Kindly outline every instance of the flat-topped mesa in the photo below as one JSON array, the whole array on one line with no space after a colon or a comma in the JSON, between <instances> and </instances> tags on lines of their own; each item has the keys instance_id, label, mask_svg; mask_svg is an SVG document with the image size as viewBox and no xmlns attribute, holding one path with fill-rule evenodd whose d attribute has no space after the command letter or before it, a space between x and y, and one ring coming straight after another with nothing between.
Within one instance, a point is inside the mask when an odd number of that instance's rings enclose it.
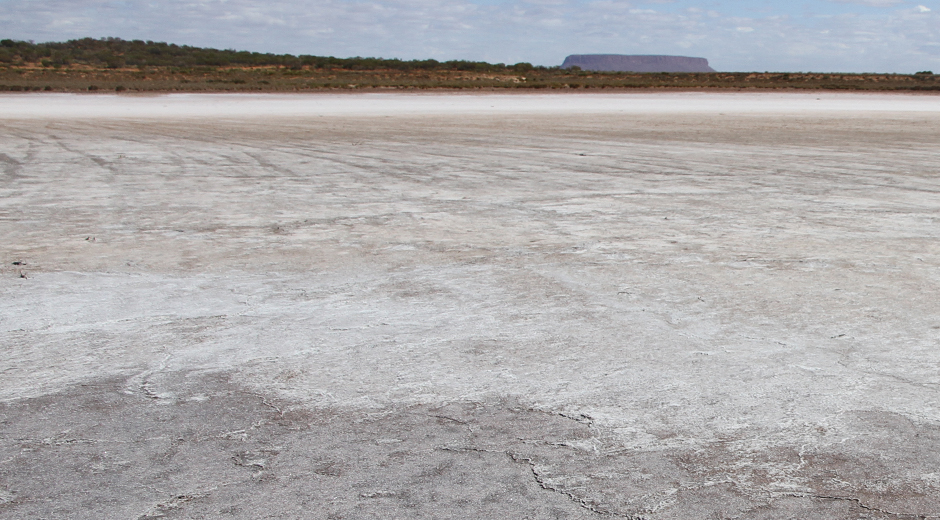
<instances>
[{"instance_id":1,"label":"flat-topped mesa","mask_svg":"<svg viewBox=\"0 0 940 520\"><path fill-rule=\"evenodd\" d=\"M588 54L590 55L570 55L564 61L562 68L570 68L576 66L588 71L644 72L716 72L709 65L707 59L703 58L676 56L651 55Z\"/></svg>"}]
</instances>

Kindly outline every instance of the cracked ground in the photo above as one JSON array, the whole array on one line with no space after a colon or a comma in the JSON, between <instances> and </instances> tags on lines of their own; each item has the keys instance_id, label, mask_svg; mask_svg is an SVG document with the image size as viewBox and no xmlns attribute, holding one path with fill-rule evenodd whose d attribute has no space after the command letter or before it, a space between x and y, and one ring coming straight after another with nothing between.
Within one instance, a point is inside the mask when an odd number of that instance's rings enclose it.
<instances>
[{"instance_id":1,"label":"cracked ground","mask_svg":"<svg viewBox=\"0 0 940 520\"><path fill-rule=\"evenodd\" d=\"M805 94L644 94L640 95L220 96L0 96L0 167L0 518L325 518L940 519L940 269L939 97ZM114 112L55 115L47 107L64 101L79 106L115 105ZM293 113L271 109L290 102Z\"/></svg>"}]
</instances>

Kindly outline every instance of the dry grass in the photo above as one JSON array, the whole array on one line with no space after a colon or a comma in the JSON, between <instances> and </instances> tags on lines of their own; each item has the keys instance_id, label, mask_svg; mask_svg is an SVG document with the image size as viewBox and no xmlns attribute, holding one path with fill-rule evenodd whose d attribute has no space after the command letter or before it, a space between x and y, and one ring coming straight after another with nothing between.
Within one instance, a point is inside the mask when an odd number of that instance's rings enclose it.
<instances>
[{"instance_id":1,"label":"dry grass","mask_svg":"<svg viewBox=\"0 0 940 520\"><path fill-rule=\"evenodd\" d=\"M614 89L637 88L721 89L820 89L890 91L940 90L940 75L781 73L599 73L553 69L521 73L476 73L460 71L432 71L406 72L391 70L371 70L367 71L274 67L234 68L226 67L118 69L84 67L50 68L31 64L22 66L0 68L0 91L56 91L63 92L94 91L214 91L293 91L347 89Z\"/></svg>"}]
</instances>

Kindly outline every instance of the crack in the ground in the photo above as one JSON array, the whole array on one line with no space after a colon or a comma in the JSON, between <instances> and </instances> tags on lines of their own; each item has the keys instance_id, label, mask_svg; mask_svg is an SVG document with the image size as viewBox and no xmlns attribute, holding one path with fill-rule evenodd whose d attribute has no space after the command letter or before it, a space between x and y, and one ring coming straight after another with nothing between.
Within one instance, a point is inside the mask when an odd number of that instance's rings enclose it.
<instances>
[{"instance_id":1,"label":"crack in the ground","mask_svg":"<svg viewBox=\"0 0 940 520\"><path fill-rule=\"evenodd\" d=\"M462 453L470 452L479 453L485 453L501 455L508 457L511 462L518 464L524 464L528 466L535 482L544 490L560 494L576 504L580 507L594 514L602 516L624 518L631 520L648 520L641 516L632 515L600 510L596 508L587 501L569 492L556 488L546 482L544 478L539 474L535 463L531 458L522 456L515 454L510 451L490 450L472 447L445 447L437 448L443 451L448 451Z\"/></svg>"},{"instance_id":2,"label":"crack in the ground","mask_svg":"<svg viewBox=\"0 0 940 520\"><path fill-rule=\"evenodd\" d=\"M436 449L461 453L481 453L494 454L508 457L513 463L527 465L534 480L541 489L562 495L572 502L595 515L633 520L650 520L647 516L600 509L587 500L563 489L559 489L548 482L539 472L536 462L531 458L510 451L496 450L472 447L449 447L445 446ZM940 516L922 514L918 513L904 513L891 511L868 505L858 498L802 493L786 493L778 496L852 502L862 509L899 520L940 520ZM681 486L680 489L696 489L713 485L722 484L739 485L733 479L724 481L711 482L698 486Z\"/></svg>"},{"instance_id":3,"label":"crack in the ground","mask_svg":"<svg viewBox=\"0 0 940 520\"><path fill-rule=\"evenodd\" d=\"M246 392L247 394L257 398L260 400L261 404L275 411L278 415L278 417L283 417L285 412L281 408L274 404L269 401L264 395L256 393L250 392Z\"/></svg>"},{"instance_id":4,"label":"crack in the ground","mask_svg":"<svg viewBox=\"0 0 940 520\"><path fill-rule=\"evenodd\" d=\"M594 421L593 417L583 413L579 413L578 415L571 415L563 413L557 413L558 416L592 427L594 426Z\"/></svg>"},{"instance_id":5,"label":"crack in the ground","mask_svg":"<svg viewBox=\"0 0 940 520\"><path fill-rule=\"evenodd\" d=\"M136 520L155 520L164 517L172 511L181 509L186 503L201 499L208 498L215 492L228 487L239 484L242 480L233 480L235 481L220 482L207 489L174 495L167 501L158 503L149 510L148 512L138 516ZM153 486L143 486L156 494L162 492Z\"/></svg>"},{"instance_id":6,"label":"crack in the ground","mask_svg":"<svg viewBox=\"0 0 940 520\"><path fill-rule=\"evenodd\" d=\"M453 422L467 427L472 431L469 423L452 417L442 415L430 414L429 417L436 418L444 420Z\"/></svg>"},{"instance_id":7,"label":"crack in the ground","mask_svg":"<svg viewBox=\"0 0 940 520\"><path fill-rule=\"evenodd\" d=\"M612 517L626 518L630 520L647 520L643 517L630 514L626 514L608 511L603 511L596 508L587 501L569 492L554 487L545 481L538 471L535 463L531 458L519 456L508 451L503 453L507 456L515 463L528 465L535 481L542 489L563 495L573 502L596 515Z\"/></svg>"},{"instance_id":8,"label":"crack in the ground","mask_svg":"<svg viewBox=\"0 0 940 520\"><path fill-rule=\"evenodd\" d=\"M211 493L209 492L191 493L178 495L174 496L169 500L163 503L160 503L153 507L150 512L139 515L138 520L151 520L164 517L169 512L181 508L185 503L202 498L208 497Z\"/></svg>"},{"instance_id":9,"label":"crack in the ground","mask_svg":"<svg viewBox=\"0 0 940 520\"><path fill-rule=\"evenodd\" d=\"M809 498L822 500L843 501L852 502L864 510L882 514L902 520L931 520L940 519L940 516L930 515L926 515L915 513L899 513L881 509L865 504L861 499L852 497L844 497L803 493L786 493L781 496L800 498Z\"/></svg>"}]
</instances>

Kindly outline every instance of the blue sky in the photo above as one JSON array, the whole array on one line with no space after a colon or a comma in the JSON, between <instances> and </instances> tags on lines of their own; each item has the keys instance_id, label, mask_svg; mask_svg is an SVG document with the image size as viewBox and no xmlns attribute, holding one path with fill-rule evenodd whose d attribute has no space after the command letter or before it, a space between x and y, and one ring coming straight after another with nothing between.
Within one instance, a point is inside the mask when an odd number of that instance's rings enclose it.
<instances>
[{"instance_id":1,"label":"blue sky","mask_svg":"<svg viewBox=\"0 0 940 520\"><path fill-rule=\"evenodd\" d=\"M921 70L940 70L940 0L812 0L784 2L757 0L685 1L681 0L267 0L0 0L0 37L40 41L58 41L72 38L111 36L256 51L322 55L483 60L510 63L525 61L543 65L559 65L567 54L599 53L684 55L708 58L714 69L728 71L915 72Z\"/></svg>"}]
</instances>

